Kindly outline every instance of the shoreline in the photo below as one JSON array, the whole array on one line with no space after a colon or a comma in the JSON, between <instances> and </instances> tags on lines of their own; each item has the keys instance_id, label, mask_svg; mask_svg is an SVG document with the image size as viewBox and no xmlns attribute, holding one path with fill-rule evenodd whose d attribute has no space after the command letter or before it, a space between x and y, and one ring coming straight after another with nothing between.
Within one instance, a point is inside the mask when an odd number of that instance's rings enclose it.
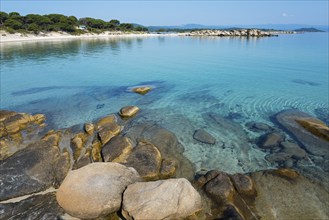
<instances>
[{"instance_id":1,"label":"shoreline","mask_svg":"<svg viewBox=\"0 0 329 220\"><path fill-rule=\"evenodd\" d=\"M42 41L65 40L85 39L100 38L109 38L132 37L143 37L166 36L183 36L180 34L172 33L168 34L146 33L130 33L110 32L108 31L100 34L88 33L80 35L72 35L67 33L53 32L42 34L34 35L36 34L23 34L19 33L9 34L10 33L4 31L0 31L0 44L19 42L37 42Z\"/></svg>"}]
</instances>

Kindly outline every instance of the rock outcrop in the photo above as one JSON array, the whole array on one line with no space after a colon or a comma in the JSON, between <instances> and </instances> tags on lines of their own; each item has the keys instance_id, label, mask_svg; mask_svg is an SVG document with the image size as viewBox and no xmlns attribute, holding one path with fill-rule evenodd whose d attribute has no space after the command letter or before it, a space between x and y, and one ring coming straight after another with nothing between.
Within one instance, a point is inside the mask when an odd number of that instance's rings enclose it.
<instances>
[{"instance_id":1,"label":"rock outcrop","mask_svg":"<svg viewBox=\"0 0 329 220\"><path fill-rule=\"evenodd\" d=\"M151 91L152 87L148 86L142 86L140 87L136 87L132 88L132 91L141 95L145 95L146 94L150 91Z\"/></svg>"},{"instance_id":2,"label":"rock outcrop","mask_svg":"<svg viewBox=\"0 0 329 220\"><path fill-rule=\"evenodd\" d=\"M193 31L185 35L188 36L215 36L219 37L228 36L235 36L254 37L263 37L276 36L270 32L263 31L256 29L238 29L236 30L199 30Z\"/></svg>"},{"instance_id":3,"label":"rock outcrop","mask_svg":"<svg viewBox=\"0 0 329 220\"><path fill-rule=\"evenodd\" d=\"M122 213L125 218L129 219L144 220L148 219L152 220L161 219L181 219L192 215L202 209L202 204L200 195L192 186L188 180L181 178L179 179L175 179L161 180L153 182L140 182L129 185L125 191L123 197L123 202Z\"/></svg>"},{"instance_id":4,"label":"rock outcrop","mask_svg":"<svg viewBox=\"0 0 329 220\"><path fill-rule=\"evenodd\" d=\"M122 163L126 162L127 159L131 152L133 148L133 144L129 137L116 136L110 141L102 147L102 156L104 160L104 162L115 162Z\"/></svg>"},{"instance_id":5,"label":"rock outcrop","mask_svg":"<svg viewBox=\"0 0 329 220\"><path fill-rule=\"evenodd\" d=\"M127 186L141 179L135 169L126 167L117 163L92 163L77 170L71 171L69 173L58 190L56 195L58 203L66 212L75 217L86 219L96 218L101 216L105 216L120 209L122 198L122 194Z\"/></svg>"}]
</instances>

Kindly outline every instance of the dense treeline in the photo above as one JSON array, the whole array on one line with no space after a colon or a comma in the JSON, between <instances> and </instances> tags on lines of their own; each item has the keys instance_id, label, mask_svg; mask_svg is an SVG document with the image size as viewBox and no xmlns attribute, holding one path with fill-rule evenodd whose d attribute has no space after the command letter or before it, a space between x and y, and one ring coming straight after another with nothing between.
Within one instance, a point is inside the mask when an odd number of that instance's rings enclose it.
<instances>
[{"instance_id":1,"label":"dense treeline","mask_svg":"<svg viewBox=\"0 0 329 220\"><path fill-rule=\"evenodd\" d=\"M67 16L60 14L52 14L44 15L34 14L30 14L23 16L16 12L7 13L3 12L0 12L0 27L6 29L8 32L13 33L17 31L27 31L35 33L43 32L56 31L61 31L68 32L74 34L84 33L86 30L92 32L113 31L148 31L148 29L144 27L140 26L135 27L133 24L127 23L120 23L120 21L116 20L105 21L100 19L90 18L89 17L77 19L75 16Z\"/></svg>"}]
</instances>

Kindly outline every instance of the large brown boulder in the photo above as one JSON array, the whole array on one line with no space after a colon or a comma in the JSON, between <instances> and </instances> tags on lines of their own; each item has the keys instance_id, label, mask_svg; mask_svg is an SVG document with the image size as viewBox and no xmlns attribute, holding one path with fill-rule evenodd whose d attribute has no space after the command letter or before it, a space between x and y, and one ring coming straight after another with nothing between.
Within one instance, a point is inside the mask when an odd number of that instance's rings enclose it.
<instances>
[{"instance_id":1,"label":"large brown boulder","mask_svg":"<svg viewBox=\"0 0 329 220\"><path fill-rule=\"evenodd\" d=\"M179 179L175 179L161 180L153 182L140 182L129 185L125 191L123 197L123 203L122 212L125 218L129 219L142 220L150 219L148 220L167 219L182 219L192 215L202 209L202 202L199 194L192 186L188 180L181 178Z\"/></svg>"},{"instance_id":2,"label":"large brown boulder","mask_svg":"<svg viewBox=\"0 0 329 220\"><path fill-rule=\"evenodd\" d=\"M121 108L119 112L120 116L124 118L128 118L132 117L136 114L138 113L139 109L137 106L127 106L122 108Z\"/></svg>"},{"instance_id":3,"label":"large brown boulder","mask_svg":"<svg viewBox=\"0 0 329 220\"><path fill-rule=\"evenodd\" d=\"M56 195L59 205L69 214L75 217L86 219L96 218L101 216L105 216L120 209L121 205L122 197L123 192L127 186L139 180L139 176L135 169L116 163L93 163L79 169L69 172L69 173L58 190Z\"/></svg>"}]
</instances>

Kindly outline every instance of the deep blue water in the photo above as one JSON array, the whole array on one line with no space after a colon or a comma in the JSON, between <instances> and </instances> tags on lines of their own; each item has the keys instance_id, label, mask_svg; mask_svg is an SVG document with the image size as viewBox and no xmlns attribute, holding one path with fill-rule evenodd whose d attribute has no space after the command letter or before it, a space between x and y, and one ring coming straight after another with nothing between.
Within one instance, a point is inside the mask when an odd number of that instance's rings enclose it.
<instances>
[{"instance_id":1,"label":"deep blue water","mask_svg":"<svg viewBox=\"0 0 329 220\"><path fill-rule=\"evenodd\" d=\"M228 137L223 137L207 125L202 114L211 112L230 118L243 125L249 121L261 121L271 124L268 117L284 109L296 108L314 115L320 110L328 110L328 33L313 33L309 34L283 35L267 38L218 38L208 37L200 38L167 36L111 39L86 39L82 40L12 43L1 44L1 109L6 109L34 113L45 113L51 125L57 128L64 128L94 120L104 115L114 112L127 105L138 105L147 119L154 120L175 132L182 143L191 147L186 150L186 155L201 168L213 168L217 166L209 160L205 163L203 158L211 158L216 149L206 151L191 139L194 129L202 127L224 142L229 142ZM143 96L128 92L126 88L137 85L150 85L156 88L152 92ZM260 160L258 166L263 166ZM263 155L254 157L263 158Z\"/></svg>"}]
</instances>

